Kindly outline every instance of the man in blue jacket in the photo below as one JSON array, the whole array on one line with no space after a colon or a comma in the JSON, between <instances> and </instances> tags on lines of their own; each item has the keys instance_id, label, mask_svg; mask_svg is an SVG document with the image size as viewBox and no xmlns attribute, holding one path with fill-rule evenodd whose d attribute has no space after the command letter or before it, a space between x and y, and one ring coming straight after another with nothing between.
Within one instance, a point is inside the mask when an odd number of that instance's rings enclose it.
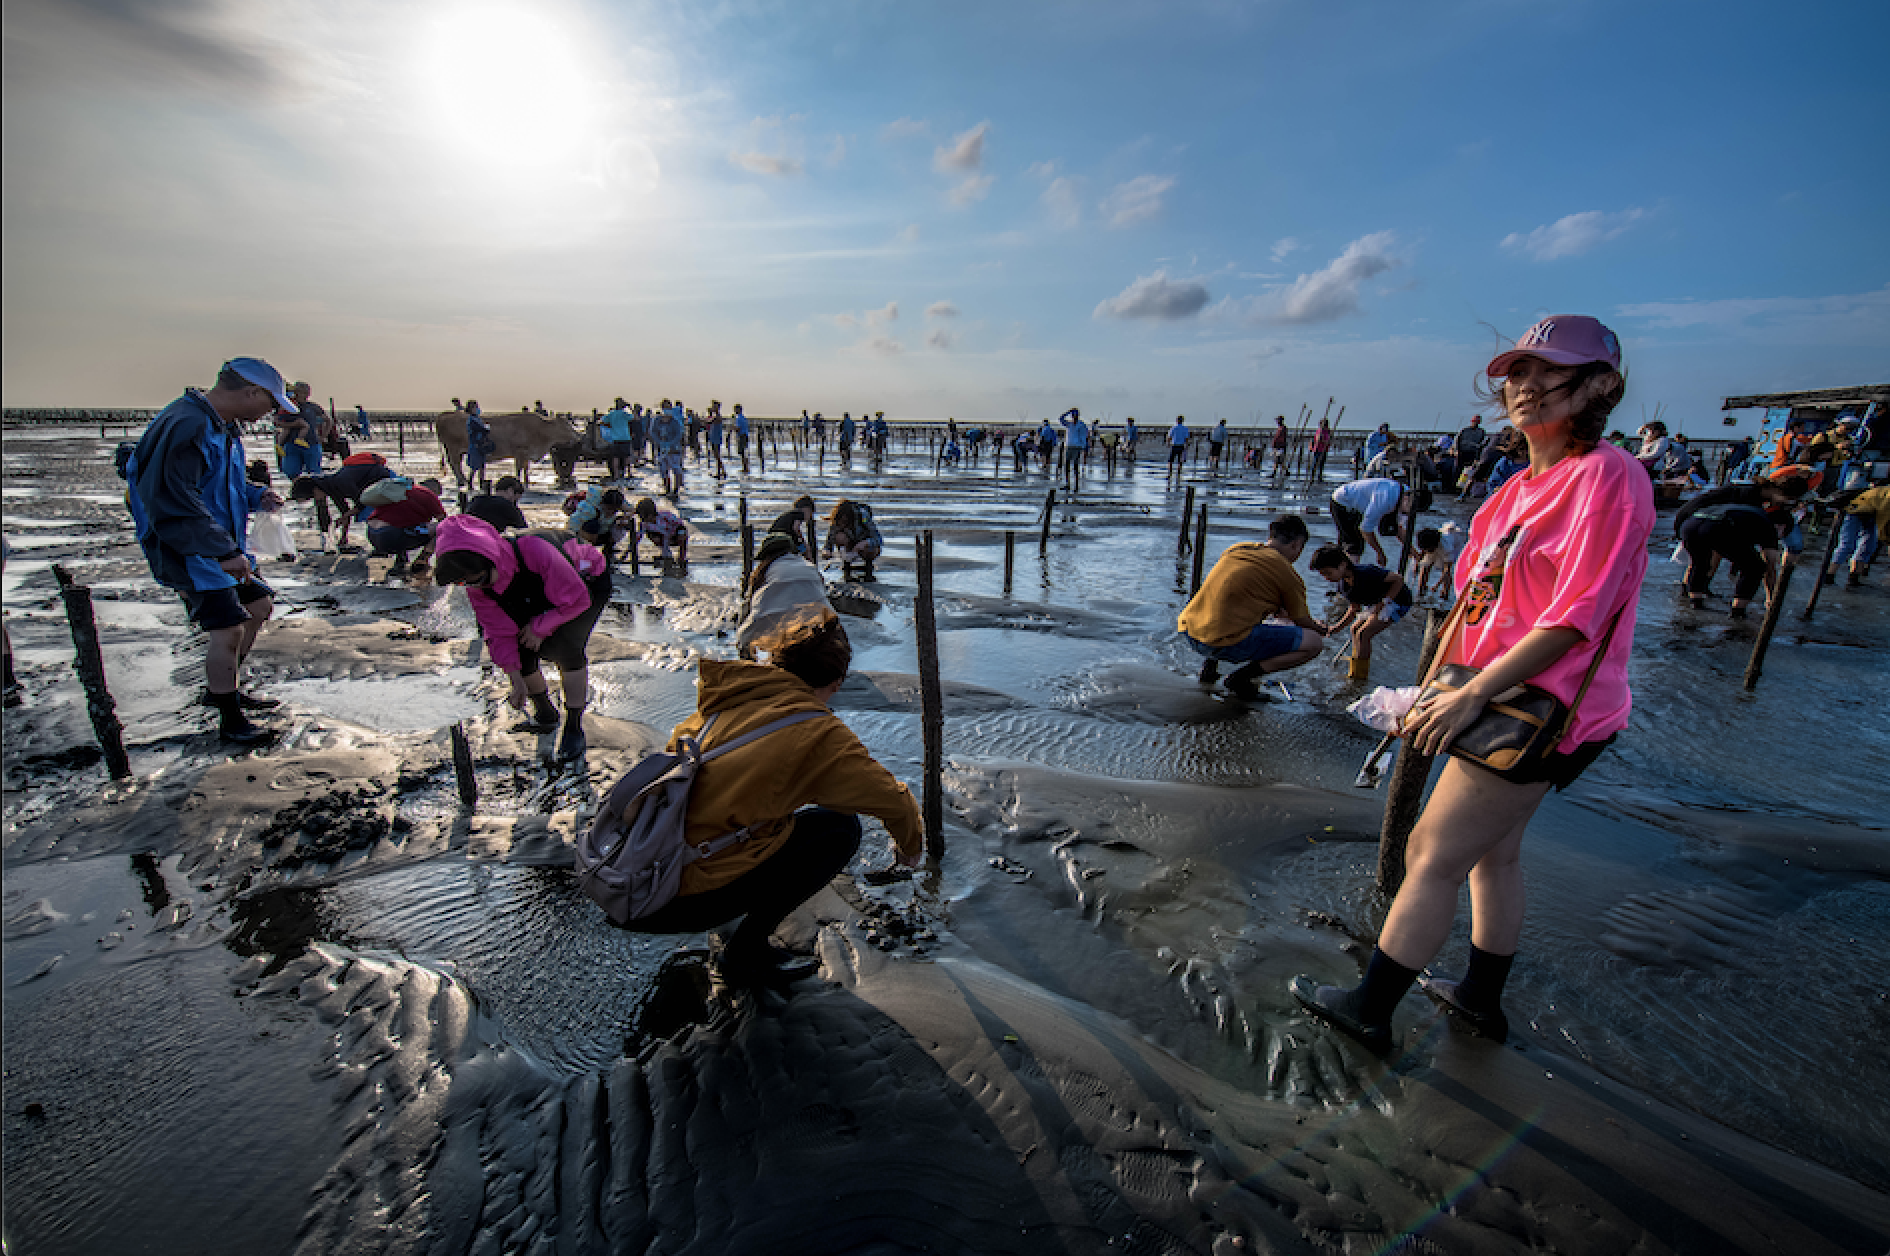
<instances>
[{"instance_id":1,"label":"man in blue jacket","mask_svg":"<svg viewBox=\"0 0 1890 1256\"><path fill-rule=\"evenodd\" d=\"M279 372L262 359L239 357L224 363L211 390L188 389L154 418L126 463L127 501L140 543L155 579L180 594L191 617L208 635L206 703L219 711L219 733L226 742L254 745L273 735L249 721L245 711L274 708L276 701L242 694L238 686L239 669L261 626L273 614L272 591L254 576L253 560L245 552L248 518L253 509L282 504L272 490L247 481L240 425L273 415L298 413Z\"/></svg>"}]
</instances>

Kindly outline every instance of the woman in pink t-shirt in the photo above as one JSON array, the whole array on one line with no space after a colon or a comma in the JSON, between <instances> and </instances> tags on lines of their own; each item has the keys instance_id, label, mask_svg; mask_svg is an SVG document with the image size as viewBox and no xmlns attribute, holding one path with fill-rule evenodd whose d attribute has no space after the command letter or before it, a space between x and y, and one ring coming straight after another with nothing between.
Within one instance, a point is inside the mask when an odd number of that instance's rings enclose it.
<instances>
[{"instance_id":1,"label":"woman in pink t-shirt","mask_svg":"<svg viewBox=\"0 0 1890 1256\"><path fill-rule=\"evenodd\" d=\"M1605 422L1625 392L1618 340L1592 317L1558 316L1543 320L1485 368L1508 418L1527 440L1529 465L1493 494L1476 515L1455 578L1468 610L1445 659L1482 669L1474 682L1455 692L1424 699L1406 718L1402 730L1412 751L1436 756L1476 720L1493 695L1527 680L1572 705L1598 649L1606 650L1566 734L1537 779L1520 784L1455 758L1448 760L1408 843L1406 874L1360 985L1346 990L1295 977L1291 992L1306 1009L1380 1052L1391 1047L1391 1012L1449 936L1460 886L1468 879L1473 907L1469 970L1460 982L1425 976L1424 989L1473 1030L1501 1042L1508 1030L1499 1000L1520 936L1524 897L1519 859L1524 829L1549 789L1571 784L1627 724L1631 705L1626 672L1654 512L1649 477L1631 455L1601 440Z\"/></svg>"}]
</instances>

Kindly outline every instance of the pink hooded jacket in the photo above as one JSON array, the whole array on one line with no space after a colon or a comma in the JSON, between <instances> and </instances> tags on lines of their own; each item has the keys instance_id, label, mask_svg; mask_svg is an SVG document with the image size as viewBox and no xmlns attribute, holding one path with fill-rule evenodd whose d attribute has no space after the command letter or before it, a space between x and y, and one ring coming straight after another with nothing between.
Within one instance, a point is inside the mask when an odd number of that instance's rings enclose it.
<instances>
[{"instance_id":1,"label":"pink hooded jacket","mask_svg":"<svg viewBox=\"0 0 1890 1256\"><path fill-rule=\"evenodd\" d=\"M487 588L465 588L492 661L506 671L515 673L521 667L518 636L525 629L546 637L590 606L590 593L579 573L594 577L606 571L605 558L596 547L574 539L565 543L563 556L551 542L529 535L517 537L518 552L531 570L543 578L546 595L555 605L523 626L514 623ZM491 561L496 569L491 589L502 593L509 587L519 568L511 543L484 520L468 515L456 515L443 520L438 527L436 553L465 549Z\"/></svg>"}]
</instances>

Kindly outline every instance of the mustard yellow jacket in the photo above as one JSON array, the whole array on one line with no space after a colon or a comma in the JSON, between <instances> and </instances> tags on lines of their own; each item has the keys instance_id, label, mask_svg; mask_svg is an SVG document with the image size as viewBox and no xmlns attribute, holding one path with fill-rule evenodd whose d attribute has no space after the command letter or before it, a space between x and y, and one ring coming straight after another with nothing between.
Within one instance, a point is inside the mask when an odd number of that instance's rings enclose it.
<instances>
[{"instance_id":1,"label":"mustard yellow jacket","mask_svg":"<svg viewBox=\"0 0 1890 1256\"><path fill-rule=\"evenodd\" d=\"M794 810L811 803L840 812L873 815L885 824L898 851L912 858L922 849L922 819L909 790L871 756L850 728L832 714L792 725L701 767L691 791L684 837L693 846L748 826L752 837L684 868L680 894L699 893L727 884L764 861L786 842ZM719 716L702 748L705 752L790 713L827 710L807 684L782 668L752 662L703 659L699 666L698 711L676 727L668 747L675 751L679 737L696 735L710 714Z\"/></svg>"}]
</instances>

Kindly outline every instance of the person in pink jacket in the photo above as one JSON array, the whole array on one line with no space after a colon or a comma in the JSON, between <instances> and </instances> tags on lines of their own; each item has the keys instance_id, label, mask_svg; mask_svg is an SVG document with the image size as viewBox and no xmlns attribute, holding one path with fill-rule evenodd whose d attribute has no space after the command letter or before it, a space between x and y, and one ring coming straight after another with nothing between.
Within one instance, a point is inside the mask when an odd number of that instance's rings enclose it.
<instances>
[{"instance_id":1,"label":"person in pink jacket","mask_svg":"<svg viewBox=\"0 0 1890 1256\"><path fill-rule=\"evenodd\" d=\"M1508 1029L1499 999L1521 936L1524 896L1520 858L1525 829L1549 790L1570 785L1628 726L1631 704L1628 666L1654 513L1650 480L1633 457L1602 439L1607 418L1625 393L1620 347L1614 333L1592 317L1558 315L1541 321L1485 367L1493 398L1527 441L1528 465L1492 494L1475 516L1454 577L1467 611L1439 660L1481 669L1468 685L1421 698L1400 726L1410 752L1441 755L1499 694L1526 680L1577 709L1548 762L1524 780L1449 759L1409 839L1405 874L1359 986L1345 990L1296 976L1289 991L1307 1011L1381 1053L1393 1046L1391 1012L1414 981L1472 1032L1502 1042ZM1469 968L1459 981L1420 972L1445 945L1465 880L1471 889ZM1581 693L1592 662L1593 686Z\"/></svg>"},{"instance_id":2,"label":"person in pink jacket","mask_svg":"<svg viewBox=\"0 0 1890 1256\"><path fill-rule=\"evenodd\" d=\"M556 753L561 760L581 759L587 746L581 719L588 697L588 640L612 590L606 559L596 547L574 539L560 545L533 534L507 539L482 519L469 515L451 516L439 525L434 571L436 583L464 587L490 656L510 680L509 704L529 714L516 731L549 733L559 726L539 660L548 660L559 668L566 714Z\"/></svg>"}]
</instances>

